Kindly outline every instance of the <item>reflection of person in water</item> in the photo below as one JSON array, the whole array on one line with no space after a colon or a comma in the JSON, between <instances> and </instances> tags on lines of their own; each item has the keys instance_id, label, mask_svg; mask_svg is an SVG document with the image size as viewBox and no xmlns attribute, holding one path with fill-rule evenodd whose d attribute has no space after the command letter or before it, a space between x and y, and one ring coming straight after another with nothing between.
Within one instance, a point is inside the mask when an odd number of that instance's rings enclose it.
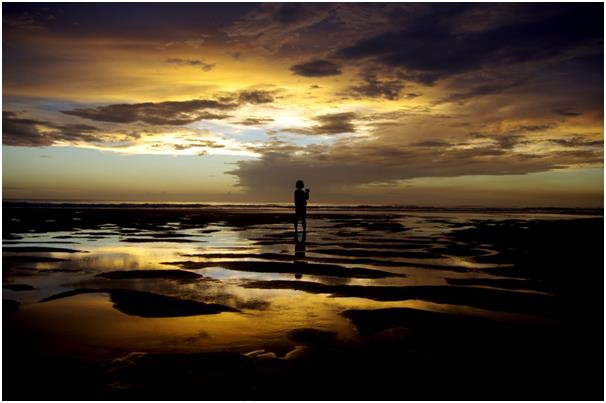
<instances>
[{"instance_id":1,"label":"reflection of person in water","mask_svg":"<svg viewBox=\"0 0 606 403\"><path fill-rule=\"evenodd\" d=\"M294 259L296 263L305 263L306 253L306 246L304 238L301 242L296 242L295 245L295 250Z\"/></svg>"},{"instance_id":2,"label":"reflection of person in water","mask_svg":"<svg viewBox=\"0 0 606 403\"><path fill-rule=\"evenodd\" d=\"M306 251L305 232L301 241L297 239L295 241L294 264L297 265L306 264ZM302 279L302 273L296 273L295 276L296 279Z\"/></svg>"},{"instance_id":3,"label":"reflection of person in water","mask_svg":"<svg viewBox=\"0 0 606 403\"><path fill-rule=\"evenodd\" d=\"M301 219L303 230L303 239L305 239L306 233L306 209L307 201L309 198L309 189L302 190L305 186L303 180L298 180L296 183L296 189L294 193L295 211L295 235L298 236L298 223Z\"/></svg>"}]
</instances>

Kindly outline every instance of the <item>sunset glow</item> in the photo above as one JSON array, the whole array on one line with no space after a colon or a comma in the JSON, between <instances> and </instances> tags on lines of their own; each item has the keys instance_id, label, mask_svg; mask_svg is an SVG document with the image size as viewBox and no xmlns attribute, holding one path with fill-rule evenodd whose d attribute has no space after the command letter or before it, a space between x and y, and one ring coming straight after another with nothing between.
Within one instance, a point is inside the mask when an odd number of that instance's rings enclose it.
<instances>
[{"instance_id":1,"label":"sunset glow","mask_svg":"<svg viewBox=\"0 0 606 403\"><path fill-rule=\"evenodd\" d=\"M31 4L3 3L3 190L5 199L224 202L289 202L294 181L303 177L314 193L314 202L379 203L434 205L601 207L603 198L603 4L437 4L399 3L370 5L355 3L273 4Z\"/></svg>"}]
</instances>

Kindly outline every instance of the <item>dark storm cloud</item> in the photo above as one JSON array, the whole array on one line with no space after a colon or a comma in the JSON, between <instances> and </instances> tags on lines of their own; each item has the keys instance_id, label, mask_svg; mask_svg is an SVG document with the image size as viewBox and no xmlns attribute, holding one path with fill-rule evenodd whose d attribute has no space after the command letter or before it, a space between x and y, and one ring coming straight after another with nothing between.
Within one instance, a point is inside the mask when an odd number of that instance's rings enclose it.
<instances>
[{"instance_id":1,"label":"dark storm cloud","mask_svg":"<svg viewBox=\"0 0 606 403\"><path fill-rule=\"evenodd\" d=\"M45 4L27 3L3 3L3 25L10 24L25 27L42 27L51 34L60 35L72 38L76 35L80 37L106 37L111 36L123 39L132 38L151 39L166 42L174 40L195 40L204 34L216 32L259 6L254 4L238 3L227 4L217 3L172 3L146 3L49 3Z\"/></svg>"},{"instance_id":2,"label":"dark storm cloud","mask_svg":"<svg viewBox=\"0 0 606 403\"><path fill-rule=\"evenodd\" d=\"M342 73L339 65L336 64L327 60L317 59L310 61L293 65L290 69L293 73L301 76L308 77L321 77L339 75Z\"/></svg>"},{"instance_id":3,"label":"dark storm cloud","mask_svg":"<svg viewBox=\"0 0 606 403\"><path fill-rule=\"evenodd\" d=\"M412 24L402 30L383 33L359 41L336 52L336 56L348 61L371 61L387 67L401 69L404 78L431 85L437 80L459 73L477 70L487 66L507 65L558 57L570 51L586 47L583 51L597 53L601 52L603 32L603 6L599 4L587 4L580 6L563 4L543 7L543 13L536 13L532 20L520 19L505 25L489 26L479 30L461 31L456 29L464 22L466 5L460 5L460 10L434 5L434 12L421 16Z\"/></svg>"},{"instance_id":4,"label":"dark storm cloud","mask_svg":"<svg viewBox=\"0 0 606 403\"><path fill-rule=\"evenodd\" d=\"M275 131L276 132L287 132L296 134L311 135L332 135L344 133L353 133L357 130L351 121L356 118L356 114L352 112L348 112L344 113L328 114L314 117L314 120L319 123L309 128L287 128Z\"/></svg>"},{"instance_id":5,"label":"dark storm cloud","mask_svg":"<svg viewBox=\"0 0 606 403\"><path fill-rule=\"evenodd\" d=\"M236 109L238 105L236 103L224 102L213 100L190 100L188 101L171 101L155 103L150 102L134 104L116 104L91 108L79 108L67 111L63 111L64 114L76 116L92 120L99 121L117 123L125 123L142 122L153 125L185 125L203 119L226 119L228 115L212 113L206 109L223 111Z\"/></svg>"},{"instance_id":6,"label":"dark storm cloud","mask_svg":"<svg viewBox=\"0 0 606 403\"><path fill-rule=\"evenodd\" d=\"M225 32L230 38L236 38L240 41L246 41L258 48L268 51L280 49L287 43L295 42L299 37L298 32L308 29L326 19L336 5L316 3L266 3L258 5L232 25L226 25Z\"/></svg>"},{"instance_id":7,"label":"dark storm cloud","mask_svg":"<svg viewBox=\"0 0 606 403\"><path fill-rule=\"evenodd\" d=\"M3 125L2 142L4 145L37 147L38 146L49 146L59 141L76 142L95 142L100 141L99 129L92 126L81 124L55 124L50 122L19 117L16 113L9 111L3 111L3 116L2 121Z\"/></svg>"},{"instance_id":8,"label":"dark storm cloud","mask_svg":"<svg viewBox=\"0 0 606 403\"><path fill-rule=\"evenodd\" d=\"M307 20L315 14L311 10L311 8L303 7L299 4L295 3L286 3L277 5L273 10L272 17L274 21L282 25L288 25L300 23Z\"/></svg>"},{"instance_id":9,"label":"dark storm cloud","mask_svg":"<svg viewBox=\"0 0 606 403\"><path fill-rule=\"evenodd\" d=\"M198 59L191 59L171 58L165 59L165 63L180 66L190 66L197 67L204 71L209 71L215 67L215 64L210 64Z\"/></svg>"}]
</instances>

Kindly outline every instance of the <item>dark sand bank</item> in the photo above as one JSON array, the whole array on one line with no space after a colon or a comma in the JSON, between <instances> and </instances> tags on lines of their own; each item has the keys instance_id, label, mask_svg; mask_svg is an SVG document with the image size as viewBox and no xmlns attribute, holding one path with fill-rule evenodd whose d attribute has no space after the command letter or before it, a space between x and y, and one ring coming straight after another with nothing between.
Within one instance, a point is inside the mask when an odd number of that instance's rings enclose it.
<instances>
[{"instance_id":1,"label":"dark sand bank","mask_svg":"<svg viewBox=\"0 0 606 403\"><path fill-rule=\"evenodd\" d=\"M523 290L537 290L546 289L546 286L540 280L526 279L494 279L480 278L478 279L461 278L457 279L446 279L448 284L457 285L480 286L486 286L499 288Z\"/></svg>"},{"instance_id":2,"label":"dark sand bank","mask_svg":"<svg viewBox=\"0 0 606 403\"><path fill-rule=\"evenodd\" d=\"M336 297L351 297L366 298L381 301L391 301L420 300L444 304L462 305L491 310L520 313L552 315L557 309L556 302L553 297L539 294L523 293L513 293L509 291L484 288L445 286L412 286L402 287L392 286L386 287L350 285L328 285L320 283L301 281L275 281L252 281L243 286L253 288L286 289L300 290L308 292L330 294Z\"/></svg>"},{"instance_id":3,"label":"dark sand bank","mask_svg":"<svg viewBox=\"0 0 606 403\"><path fill-rule=\"evenodd\" d=\"M184 270L157 269L155 270L139 270L119 271L107 272L99 274L96 276L111 279L134 279L157 278L181 280L195 280L203 277L199 274Z\"/></svg>"},{"instance_id":4,"label":"dark sand bank","mask_svg":"<svg viewBox=\"0 0 606 403\"><path fill-rule=\"evenodd\" d=\"M392 267L409 267L435 269L439 270L461 272L468 272L470 268L452 265L446 265L428 264L424 263L387 260L379 259L342 256L338 257L331 257L312 255L314 249L310 249L311 254L307 254L305 259L307 262L326 263L331 263L355 265L366 265ZM183 257L189 257L209 259L222 259L221 261L195 262L163 262L167 264L192 264L191 268L196 268L195 266L199 264L199 268L204 268L211 264L216 265L222 264L227 261L223 259L259 259L273 261L285 261L292 262L295 260L293 254L263 253L206 253L204 254L182 254ZM328 272L322 272L322 274L328 274Z\"/></svg>"},{"instance_id":5,"label":"dark sand bank","mask_svg":"<svg viewBox=\"0 0 606 403\"><path fill-rule=\"evenodd\" d=\"M20 305L21 304L17 301L7 299L3 299L2 302L2 306L3 316L7 316L11 314L16 312Z\"/></svg>"},{"instance_id":6,"label":"dark sand bank","mask_svg":"<svg viewBox=\"0 0 606 403\"><path fill-rule=\"evenodd\" d=\"M116 309L126 314L148 318L154 318L216 314L222 312L237 312L237 309L222 305L216 304L207 304L202 302L172 297L139 291L122 289L76 289L45 298L39 302L47 302L70 297L77 295L93 293L108 293L111 301Z\"/></svg>"},{"instance_id":7,"label":"dark sand bank","mask_svg":"<svg viewBox=\"0 0 606 403\"><path fill-rule=\"evenodd\" d=\"M137 243L151 243L168 242L183 243L187 243L198 242L190 239L178 238L163 238L157 237L155 238L125 238L121 240L122 242Z\"/></svg>"},{"instance_id":8,"label":"dark sand bank","mask_svg":"<svg viewBox=\"0 0 606 403\"><path fill-rule=\"evenodd\" d=\"M307 243L295 242L290 212L187 208L92 208L88 207L30 208L20 207L4 208L3 221L3 386L5 399L244 400L429 400L603 400L603 218L531 215L422 213L390 211L309 211ZM65 248L45 245L58 239L79 243Z\"/></svg>"},{"instance_id":9,"label":"dark sand bank","mask_svg":"<svg viewBox=\"0 0 606 403\"><path fill-rule=\"evenodd\" d=\"M5 252L14 252L18 253L31 252L45 252L66 253L85 253L86 251L79 250L67 248L45 247L29 246L21 247L3 246L2 251Z\"/></svg>"},{"instance_id":10,"label":"dark sand bank","mask_svg":"<svg viewBox=\"0 0 606 403\"><path fill-rule=\"evenodd\" d=\"M3 262L8 263L44 263L61 262L68 261L68 259L43 256L37 256L9 255L3 255Z\"/></svg>"},{"instance_id":11,"label":"dark sand bank","mask_svg":"<svg viewBox=\"0 0 606 403\"><path fill-rule=\"evenodd\" d=\"M3 288L12 290L13 291L28 291L33 290L36 288L32 286L27 284L5 284L4 283Z\"/></svg>"}]
</instances>

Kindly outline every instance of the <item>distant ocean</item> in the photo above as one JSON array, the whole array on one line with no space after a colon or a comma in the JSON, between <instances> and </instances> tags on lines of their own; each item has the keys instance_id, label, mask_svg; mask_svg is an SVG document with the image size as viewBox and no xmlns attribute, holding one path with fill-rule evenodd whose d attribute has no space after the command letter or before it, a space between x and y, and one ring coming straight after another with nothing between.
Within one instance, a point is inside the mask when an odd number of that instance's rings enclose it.
<instances>
[{"instance_id":1,"label":"distant ocean","mask_svg":"<svg viewBox=\"0 0 606 403\"><path fill-rule=\"evenodd\" d=\"M102 201L41 201L19 200L3 200L3 208L131 208L195 208L206 209L261 210L292 209L292 203L235 203L207 202L203 203L193 202L146 202ZM326 203L312 203L308 206L308 210L319 210L323 211L338 210L417 212L470 212L537 213L603 215L603 208L540 207L514 207L510 208L496 207L466 206L452 206L448 207L388 204L348 204Z\"/></svg>"}]
</instances>

